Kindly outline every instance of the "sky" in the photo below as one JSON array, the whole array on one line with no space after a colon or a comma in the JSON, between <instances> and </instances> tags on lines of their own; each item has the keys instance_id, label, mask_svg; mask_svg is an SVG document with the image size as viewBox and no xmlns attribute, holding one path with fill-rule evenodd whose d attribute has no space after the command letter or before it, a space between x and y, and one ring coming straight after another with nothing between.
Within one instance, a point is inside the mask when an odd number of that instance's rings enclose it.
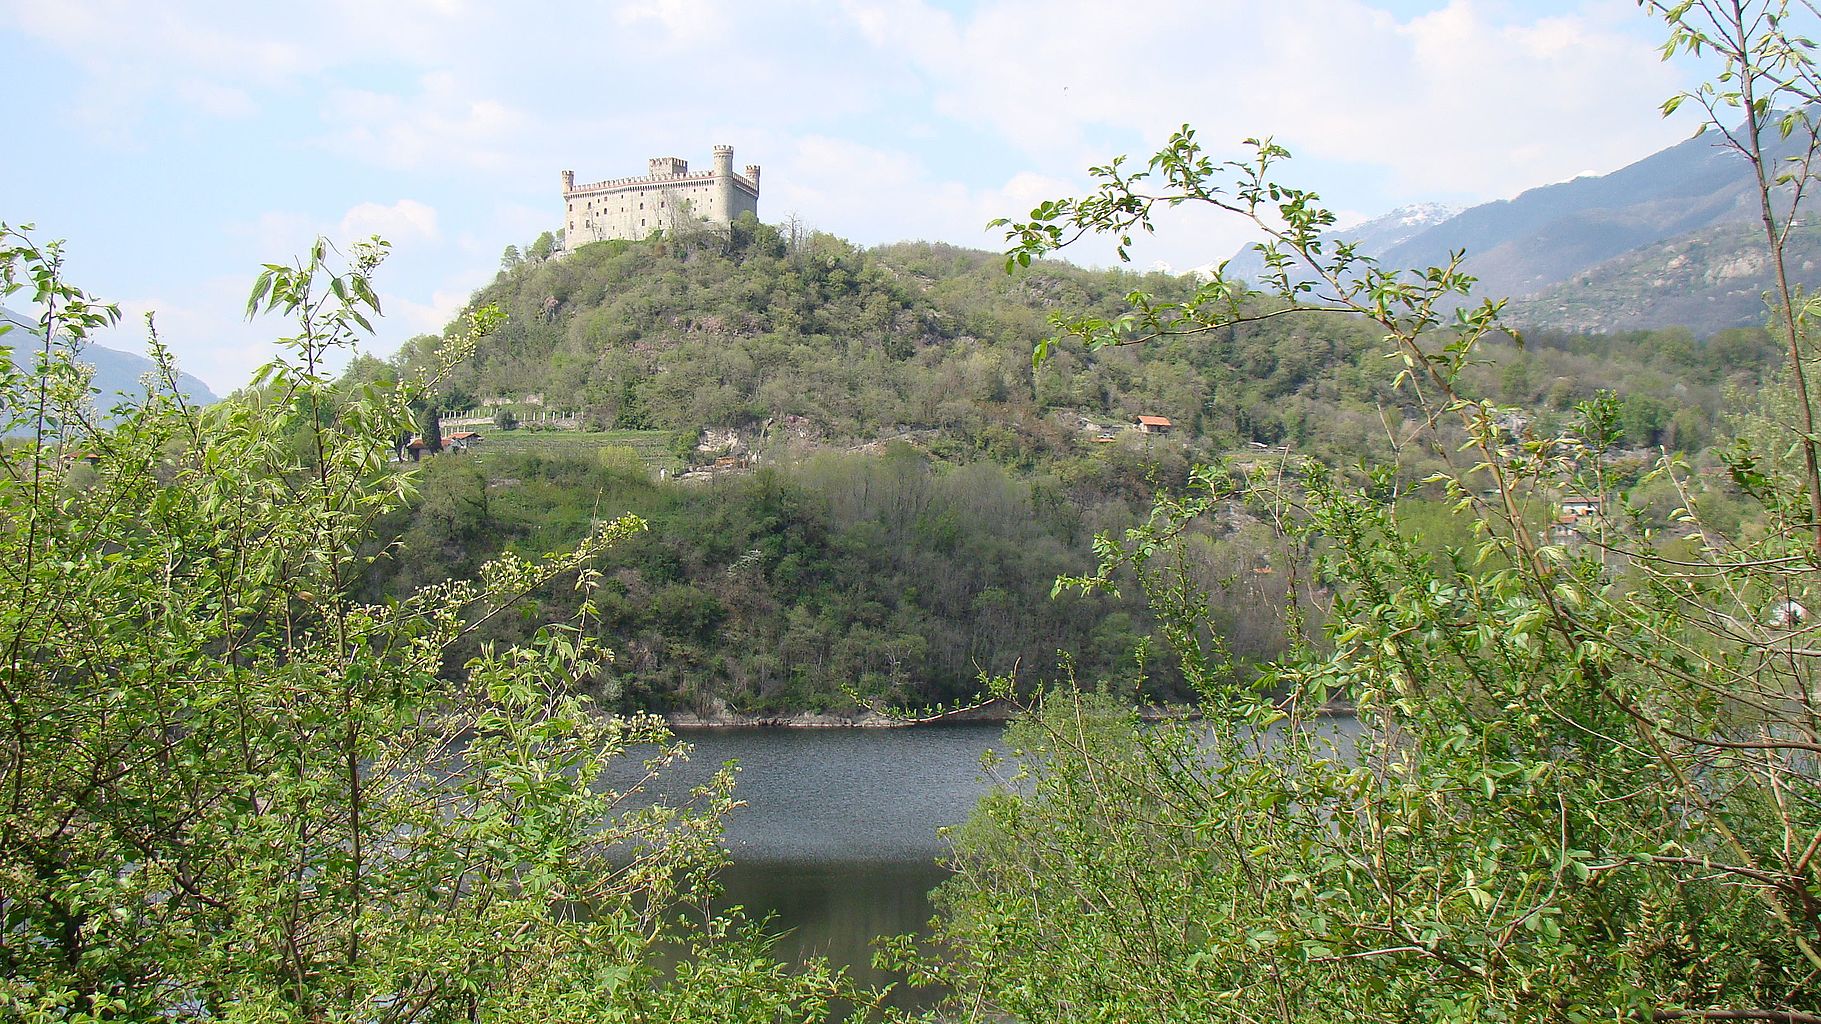
<instances>
[{"instance_id":1,"label":"sky","mask_svg":"<svg viewBox=\"0 0 1821 1024\"><path fill-rule=\"evenodd\" d=\"M714 144L735 146L735 166L762 166L761 220L792 218L866 246L916 238L1002 249L988 222L1091 187L1087 169L1122 153L1144 158L1186 123L1217 156L1243 156L1242 139L1270 135L1295 154L1284 175L1356 221L1414 201L1473 205L1583 174L1610 172L1691 135L1690 112L1665 122L1657 108L1700 70L1658 59L1663 30L1630 0L824 0L616 0L563 4L469 0L298 0L290 5L179 0L0 0L0 59L13 98L1 123L0 220L67 241L69 279L129 314L104 343L137 351L148 309L182 366L222 394L244 383L286 325L240 317L259 264L294 260L320 234L339 244L379 233L394 245L377 281L385 313L365 350L386 357L413 335L437 332L494 276L503 250L561 226L560 170L586 181L642 174L649 156L678 156L705 170ZM1243 225L1205 214L1177 213L1132 254L1138 265L1185 268L1226 259L1249 239ZM1112 261L1110 250L1085 248L1072 258L1094 266Z\"/></svg>"}]
</instances>

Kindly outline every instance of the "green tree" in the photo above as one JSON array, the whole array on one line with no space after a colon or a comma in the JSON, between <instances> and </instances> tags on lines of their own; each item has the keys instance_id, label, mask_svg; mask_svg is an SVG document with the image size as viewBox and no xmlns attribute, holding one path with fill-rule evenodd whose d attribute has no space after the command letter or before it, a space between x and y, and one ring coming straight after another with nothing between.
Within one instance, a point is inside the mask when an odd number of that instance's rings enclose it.
<instances>
[{"instance_id":1,"label":"green tree","mask_svg":"<svg viewBox=\"0 0 1821 1024\"><path fill-rule=\"evenodd\" d=\"M640 380L630 376L623 379L620 386L614 421L614 427L621 429L652 429L652 423L647 411Z\"/></svg>"},{"instance_id":2,"label":"green tree","mask_svg":"<svg viewBox=\"0 0 1821 1024\"><path fill-rule=\"evenodd\" d=\"M1663 403L1644 395L1632 395L1624 401L1621 414L1626 439L1630 444L1641 447L1651 447L1657 444L1671 419L1671 410Z\"/></svg>"},{"instance_id":3,"label":"green tree","mask_svg":"<svg viewBox=\"0 0 1821 1024\"><path fill-rule=\"evenodd\" d=\"M414 424L417 437L423 440L428 451L435 453L442 451L443 443L440 420L440 413L434 401L419 398L415 403L415 411Z\"/></svg>"},{"instance_id":4,"label":"green tree","mask_svg":"<svg viewBox=\"0 0 1821 1024\"><path fill-rule=\"evenodd\" d=\"M1814 435L1802 364L1810 309L1785 286L1771 312L1791 346L1781 450L1794 441L1791 473L1745 439L1727 459L1733 481L1757 503L1746 527L1726 534L1704 517L1687 469L1670 459L1652 475L1675 488L1692 542L1663 543L1629 504L1610 453L1625 419L1610 396L1584 404L1574 430L1512 447L1496 423L1496 406L1468 390L1469 366L1498 333L1499 302L1461 305L1473 284L1459 266L1390 270L1321 235L1335 220L1314 195L1277 179L1284 150L1266 139L1246 159L1219 162L1184 128L1144 166L1104 165L1094 195L1043 203L1009 231L1014 266L1094 232L1127 244L1161 207L1203 203L1250 220L1262 231L1271 295L1217 278L1180 304L1137 294L1128 313L1067 318L1064 336L1091 349L1186 336L1312 311L1350 311L1384 334L1441 450L1469 455L1428 480L1408 480L1396 466L1354 474L1307 462L1282 489L1241 494L1219 469L1199 468L1187 494L1159 498L1147 523L1100 539L1097 571L1058 584L1092 591L1135 579L1202 700L1205 727L1146 729L1110 704L1064 691L1036 706L1021 729L1019 782L989 799L960 834L930 973L954 986L956 1018L1039 1020L1821 1020L1821 877L1813 627L1802 611L1814 601ZM1760 132L1781 128L1815 154L1812 12L1774 2L1650 4L1671 26L1670 50L1717 56L1723 73L1693 96L1759 175L1767 250L1780 267L1789 184L1809 185L1807 161L1776 168L1760 155ZM1262 674L1241 671L1208 620L1209 589L1183 569L1190 528L1238 499L1264 503L1289 542L1320 552L1312 571L1332 592L1325 635ZM1469 550L1425 551L1401 524L1408 499L1439 490L1479 533ZM1547 529L1566 495L1598 500L1601 511L1566 545ZM1356 710L1357 730L1321 726L1319 713L1338 695Z\"/></svg>"},{"instance_id":5,"label":"green tree","mask_svg":"<svg viewBox=\"0 0 1821 1024\"><path fill-rule=\"evenodd\" d=\"M543 262L549 260L554 254L556 247L556 237L551 231L545 231L538 236L526 251L526 257L533 262Z\"/></svg>"},{"instance_id":6,"label":"green tree","mask_svg":"<svg viewBox=\"0 0 1821 1024\"><path fill-rule=\"evenodd\" d=\"M589 639L597 558L643 525L633 516L603 524L575 547L537 563L502 555L469 581L442 580L380 605L354 599L373 523L410 497L418 478L387 468L388 437L410 426L412 399L436 383L421 377L339 393L320 367L364 330L378 303L369 278L384 245L356 246L344 271L324 242L296 265L266 268L248 310L282 312L302 325L249 388L206 410L186 405L155 331L150 346L163 383L112 429L87 419L88 382L72 348L116 314L60 280L60 251L0 225L0 287L25 291L45 312L40 350L27 362L0 347L0 411L27 439L0 449L0 558L9 579L0 610L0 969L0 1017L28 1022L161 1020L176 1014L222 1020L822 1020L835 985L825 970L786 972L728 921L675 915L719 860L717 816L731 804L727 774L686 805L648 804L637 795L647 768L606 781L611 764L639 744L660 744L649 769L680 755L655 722L600 715L576 687L600 674L608 653ZM445 651L525 593L560 579L580 594L576 617L550 624L525 645L489 649L460 667L444 665ZM444 372L493 322L484 309L438 362ZM99 457L86 481L66 479L61 455L79 450Z\"/></svg>"}]
</instances>

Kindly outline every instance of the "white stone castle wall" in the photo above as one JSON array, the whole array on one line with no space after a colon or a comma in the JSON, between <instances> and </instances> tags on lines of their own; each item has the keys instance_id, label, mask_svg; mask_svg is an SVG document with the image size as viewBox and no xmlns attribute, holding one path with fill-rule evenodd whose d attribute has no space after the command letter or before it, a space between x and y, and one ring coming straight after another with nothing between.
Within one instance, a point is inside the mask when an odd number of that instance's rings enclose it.
<instances>
[{"instance_id":1,"label":"white stone castle wall","mask_svg":"<svg viewBox=\"0 0 1821 1024\"><path fill-rule=\"evenodd\" d=\"M757 197L749 190L757 185L735 176L731 170L731 150L724 156L717 152L714 172L703 174L617 179L582 186L565 193L565 244L569 249L590 242L611 239L644 239L656 231L670 231L684 210L699 219L725 227L745 211L757 215Z\"/></svg>"},{"instance_id":2,"label":"white stone castle wall","mask_svg":"<svg viewBox=\"0 0 1821 1024\"><path fill-rule=\"evenodd\" d=\"M726 191L731 200L724 223L730 224L743 213L749 212L757 217L757 197L741 188L735 187Z\"/></svg>"},{"instance_id":3,"label":"white stone castle wall","mask_svg":"<svg viewBox=\"0 0 1821 1024\"><path fill-rule=\"evenodd\" d=\"M696 216L717 223L728 223L730 219L717 215L719 206L716 183L702 175L673 182L651 182L618 186L602 191L573 193L566 198L565 241L570 247L592 241L611 239L644 239L656 231L668 231L675 225L677 212L686 208ZM756 209L756 202L747 196L751 207Z\"/></svg>"}]
</instances>

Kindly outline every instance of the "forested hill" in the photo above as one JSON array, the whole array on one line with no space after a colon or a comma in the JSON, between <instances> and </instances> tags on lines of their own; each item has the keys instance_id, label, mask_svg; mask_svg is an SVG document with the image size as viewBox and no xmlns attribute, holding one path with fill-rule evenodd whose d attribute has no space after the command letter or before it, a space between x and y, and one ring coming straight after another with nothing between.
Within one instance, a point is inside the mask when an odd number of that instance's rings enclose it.
<instances>
[{"instance_id":1,"label":"forested hill","mask_svg":"<svg viewBox=\"0 0 1821 1024\"><path fill-rule=\"evenodd\" d=\"M1353 445L1376 426L1376 415L1336 421L1343 404L1363 413L1380 399L1371 331L1338 321L1260 329L1247 335L1100 355L1068 351L1033 377L1029 353L1055 311L1121 312L1123 296L1138 284L1163 296L1187 296L1189 279L1044 264L1010 276L997 255L936 244L906 243L862 251L833 236L813 233L792 246L767 226L749 222L725 241L715 236L588 245L561 259L509 268L474 301L498 303L510 314L505 329L484 344L447 399L453 409L491 397L542 394L546 408L575 409L597 426L742 429L839 443L930 431L947 442L1005 451L1072 449L1081 417L1112 427L1144 414L1169 417L1183 436L1225 442L1308 440L1313 432L1341 430Z\"/></svg>"},{"instance_id":2,"label":"forested hill","mask_svg":"<svg viewBox=\"0 0 1821 1024\"><path fill-rule=\"evenodd\" d=\"M1192 461L1276 462L1279 451L1339 462L1430 457L1409 447L1393 455L1386 437L1407 417L1377 330L1337 315L1280 318L1188 338L1091 353L1066 344L1035 373L1029 356L1054 311L1118 313L1137 284L1165 298L1189 293L1190 279L1092 270L1043 261L1009 275L999 255L917 242L861 250L824 233L790 239L751 220L730 234L591 244L560 258L511 262L473 301L499 304L509 316L437 399L440 409L516 409L528 419L566 412L562 430L491 430L480 452L433 457L424 467L418 504L383 529L408 556L382 560L368 583L375 598L473 570L505 547L532 555L572 541L598 520L633 511L652 524L605 559L598 629L618 652L614 683L630 707L771 712L846 705L852 693L908 706L966 697L981 670L1055 679L1057 650L1070 650L1082 679L1132 678L1134 648L1154 627L1132 588L1121 599L1052 600L1052 581L1092 565L1091 536L1140 521L1157 487L1180 488ZM1696 452L1723 434L1726 397L1757 388L1777 352L1761 330L1730 330L1704 340L1672 330L1601 336L1535 332L1523 350L1495 343L1468 373L1472 391L1523 409L1534 430L1561 428L1598 388L1617 389L1626 442ZM1203 529L1197 552L1223 633L1245 659L1277 654L1287 573L1267 526L1238 511ZM760 464L697 484L655 480L654 466L714 460L697 443L707 431L738 434ZM1175 667L1163 658L1143 670L1155 695L1174 693ZM1177 429L1162 438L1129 429L1136 415L1164 415ZM523 623L500 616L482 638L514 639ZM420 360L436 339L419 338L401 356ZM1419 480L1436 464L1409 466Z\"/></svg>"},{"instance_id":3,"label":"forested hill","mask_svg":"<svg viewBox=\"0 0 1821 1024\"><path fill-rule=\"evenodd\" d=\"M750 444L847 444L909 435L940 456L978 455L1026 466L1079 456L1086 436L1151 414L1173 420L1176 439L1216 451L1288 443L1314 453L1350 458L1383 453L1386 416L1399 410L1375 331L1340 317L1287 318L1204 336L1091 354L1066 345L1034 375L1029 354L1057 311L1119 314L1125 294L1139 285L1165 299L1189 294L1190 279L1081 268L1047 261L1008 275L999 255L938 244L904 243L863 250L824 233L788 241L775 229L748 219L727 237L705 232L691 237L591 244L561 258L512 264L473 299L502 306L509 318L452 381L442 407L468 410L487 400L542 396L542 409L574 412L584 427L739 430ZM1697 444L1709 436L1726 381L1750 386L1765 363L1757 331L1746 330L1699 343L1683 330L1594 338L1540 333L1530 351L1494 350L1484 392L1541 414L1562 413L1603 386L1633 400L1639 444ZM405 359L420 358L434 338L408 346Z\"/></svg>"}]
</instances>

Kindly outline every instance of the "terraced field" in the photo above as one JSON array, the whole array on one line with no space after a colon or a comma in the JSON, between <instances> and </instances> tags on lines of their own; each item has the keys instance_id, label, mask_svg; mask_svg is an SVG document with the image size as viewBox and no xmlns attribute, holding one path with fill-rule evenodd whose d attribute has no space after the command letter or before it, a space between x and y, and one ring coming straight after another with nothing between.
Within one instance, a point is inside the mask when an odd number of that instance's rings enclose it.
<instances>
[{"instance_id":1,"label":"terraced field","mask_svg":"<svg viewBox=\"0 0 1821 1024\"><path fill-rule=\"evenodd\" d=\"M653 468L672 467L678 462L673 453L676 434L670 431L654 430L571 431L567 430L536 431L519 429L510 431L486 430L479 453L516 451L589 457L603 448L620 447L633 449L646 464Z\"/></svg>"}]
</instances>

